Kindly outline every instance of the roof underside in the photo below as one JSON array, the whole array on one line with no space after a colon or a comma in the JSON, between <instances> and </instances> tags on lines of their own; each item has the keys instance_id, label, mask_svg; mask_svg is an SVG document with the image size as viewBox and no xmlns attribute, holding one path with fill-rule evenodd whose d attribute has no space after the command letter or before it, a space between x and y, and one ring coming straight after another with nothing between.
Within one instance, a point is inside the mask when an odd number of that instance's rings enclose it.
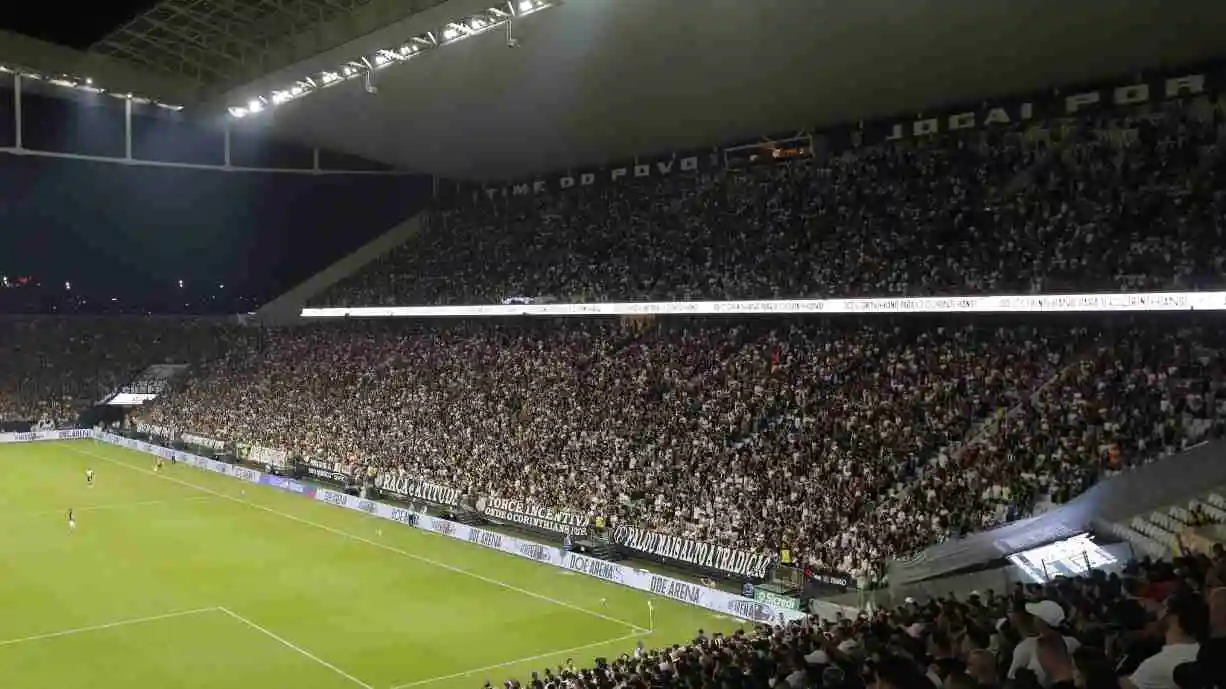
<instances>
[{"instance_id":1,"label":"roof underside","mask_svg":"<svg viewBox=\"0 0 1226 689\"><path fill-rule=\"evenodd\" d=\"M1086 0L1034 0L1027 2L856 0L566 0L557 7L513 22L519 49L509 50L503 33L490 31L372 74L373 84L354 79L241 120L235 124L410 169L456 179L503 180L667 151L688 150L760 135L802 130L1105 77L1122 78L1140 69L1184 64L1226 54L1226 4L1196 0ZM500 0L170 0L97 46L151 67L235 87L209 106L239 105L306 77L398 45L418 33ZM276 45L278 35L322 33L317 22L342 25L344 13L385 18L380 24L363 21L344 43L336 30L314 44L337 46L307 54L308 41L296 41L297 61Z\"/></svg>"},{"instance_id":2,"label":"roof underside","mask_svg":"<svg viewBox=\"0 0 1226 689\"><path fill-rule=\"evenodd\" d=\"M387 15L386 20L394 21L438 4L445 0L406 0L390 3L373 0L165 0L92 45L89 51L134 62L154 71L189 80L213 93L264 75L294 62L340 45L356 37L343 31L324 31L330 25L374 4L395 5L396 11Z\"/></svg>"}]
</instances>

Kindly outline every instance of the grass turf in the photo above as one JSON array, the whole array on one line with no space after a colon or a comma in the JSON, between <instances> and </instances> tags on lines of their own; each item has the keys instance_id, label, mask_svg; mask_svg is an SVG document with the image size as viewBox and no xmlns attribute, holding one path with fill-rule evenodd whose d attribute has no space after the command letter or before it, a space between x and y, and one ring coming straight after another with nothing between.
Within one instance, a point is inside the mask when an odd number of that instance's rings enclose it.
<instances>
[{"instance_id":1,"label":"grass turf","mask_svg":"<svg viewBox=\"0 0 1226 689\"><path fill-rule=\"evenodd\" d=\"M655 629L648 634L648 594L332 506L184 466L169 466L155 475L149 455L86 440L0 446L0 677L13 689L127 689L146 686L314 689L470 688L573 661L579 666L631 650L640 637L651 647L688 641L698 629L728 631L741 625L701 609L655 597ZM67 508L76 510L77 530L68 531ZM85 469L96 471L96 485L86 486Z\"/></svg>"}]
</instances>

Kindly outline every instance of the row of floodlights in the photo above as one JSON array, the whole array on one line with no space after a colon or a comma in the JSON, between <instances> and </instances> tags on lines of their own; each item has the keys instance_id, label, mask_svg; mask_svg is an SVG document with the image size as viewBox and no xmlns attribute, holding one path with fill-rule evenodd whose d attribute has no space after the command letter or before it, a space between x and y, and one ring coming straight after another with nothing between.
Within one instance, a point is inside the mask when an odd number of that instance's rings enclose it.
<instances>
[{"instance_id":1,"label":"row of floodlights","mask_svg":"<svg viewBox=\"0 0 1226 689\"><path fill-rule=\"evenodd\" d=\"M229 114L235 118L242 118L261 113L267 109L302 97L325 88L354 79L408 60L441 46L450 44L497 28L516 18L526 16L559 4L560 0L510 0L503 5L487 9L465 18L452 21L439 29L411 37L396 47L377 51L372 55L349 61L335 69L325 70L303 78L287 88L275 90L265 96L254 97L243 106L229 107Z\"/></svg>"},{"instance_id":2,"label":"row of floodlights","mask_svg":"<svg viewBox=\"0 0 1226 689\"><path fill-rule=\"evenodd\" d=\"M109 91L94 84L92 78L74 76L65 74L53 75L44 75L31 70L14 66L0 65L0 74L12 74L17 75L24 79L42 82L59 87L97 94L105 94L123 100L127 100L140 104L147 104L171 111L181 111L184 106L170 104L134 94L130 92Z\"/></svg>"}]
</instances>

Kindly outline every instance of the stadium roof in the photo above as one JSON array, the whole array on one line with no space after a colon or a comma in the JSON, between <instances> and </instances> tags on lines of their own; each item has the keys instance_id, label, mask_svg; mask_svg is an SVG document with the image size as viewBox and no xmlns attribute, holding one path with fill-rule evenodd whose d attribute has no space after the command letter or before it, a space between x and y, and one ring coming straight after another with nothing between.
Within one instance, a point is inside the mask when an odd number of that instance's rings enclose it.
<instances>
[{"instance_id":1,"label":"stadium roof","mask_svg":"<svg viewBox=\"0 0 1226 689\"><path fill-rule=\"evenodd\" d=\"M514 19L511 34L519 47L511 49L502 27L434 48L390 67L272 107L234 123L414 170L460 179L502 180L672 150L690 150L721 142L807 128L1128 73L1143 68L1184 64L1226 54L1226 4L1186 0L982 2L978 0L915 2L799 0L558 0L557 6ZM443 27L499 5L514 11L520 0L166 0L95 44L91 51L179 80L216 114L279 90L285 94L302 80L405 45L426 34L439 41Z\"/></svg>"}]
</instances>

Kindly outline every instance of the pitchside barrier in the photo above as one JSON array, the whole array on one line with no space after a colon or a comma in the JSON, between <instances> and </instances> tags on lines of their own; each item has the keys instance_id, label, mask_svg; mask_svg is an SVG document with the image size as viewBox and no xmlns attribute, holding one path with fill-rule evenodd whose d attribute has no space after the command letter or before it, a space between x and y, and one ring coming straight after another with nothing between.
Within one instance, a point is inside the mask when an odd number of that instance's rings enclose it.
<instances>
[{"instance_id":1,"label":"pitchside barrier","mask_svg":"<svg viewBox=\"0 0 1226 689\"><path fill-rule=\"evenodd\" d=\"M660 575L651 572L564 551L556 547L480 529L410 510L350 495L298 481L91 429L0 434L0 444L92 438L110 444L154 455L254 484L264 485L350 510L359 511L382 519L432 532L552 566L668 598L747 621L776 625L806 617L805 613ZM854 608L819 602L814 613L821 619L833 619L839 612L852 617L859 612Z\"/></svg>"}]
</instances>

